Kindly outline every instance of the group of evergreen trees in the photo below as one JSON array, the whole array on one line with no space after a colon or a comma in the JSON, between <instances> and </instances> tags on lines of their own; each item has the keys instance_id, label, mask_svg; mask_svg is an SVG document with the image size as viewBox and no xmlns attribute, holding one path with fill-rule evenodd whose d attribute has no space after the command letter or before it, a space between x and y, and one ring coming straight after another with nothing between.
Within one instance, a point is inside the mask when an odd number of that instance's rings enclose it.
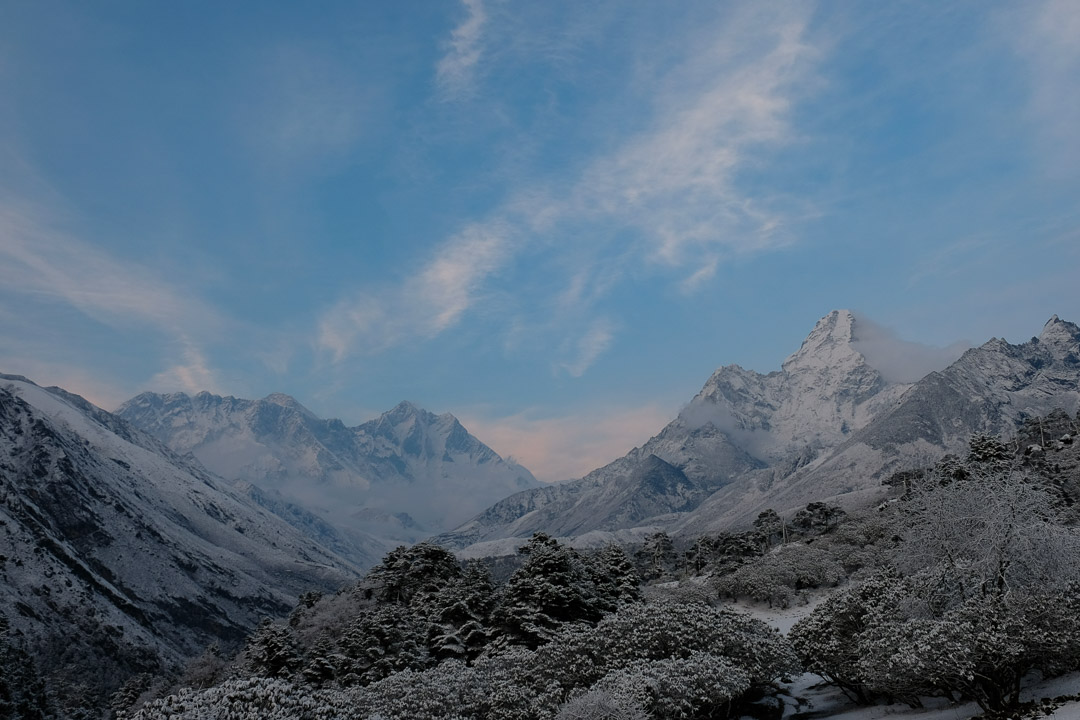
<instances>
[{"instance_id":1,"label":"group of evergreen trees","mask_svg":"<svg viewBox=\"0 0 1080 720\"><path fill-rule=\"evenodd\" d=\"M199 718L227 711L236 717L279 717L490 718L494 720L534 720L577 717L720 718L736 713L740 703L778 678L799 671L796 656L782 636L759 621L700 602L657 599L646 603L632 559L615 544L590 554L579 553L539 533L521 548L522 564L502 587L495 587L479 564L463 568L448 550L426 543L393 551L357 586L331 597L306 596L286 622L264 622L252 635L235 663L207 677L207 688L191 688L151 703L134 715L138 718Z\"/></svg>"}]
</instances>

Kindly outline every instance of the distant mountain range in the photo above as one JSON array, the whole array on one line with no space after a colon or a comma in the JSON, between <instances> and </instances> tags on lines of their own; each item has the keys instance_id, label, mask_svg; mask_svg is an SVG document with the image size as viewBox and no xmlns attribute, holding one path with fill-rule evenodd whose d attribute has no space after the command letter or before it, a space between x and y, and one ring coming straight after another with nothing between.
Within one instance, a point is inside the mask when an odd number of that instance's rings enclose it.
<instances>
[{"instance_id":1,"label":"distant mountain range","mask_svg":"<svg viewBox=\"0 0 1080 720\"><path fill-rule=\"evenodd\" d=\"M506 495L540 485L526 468L504 459L472 435L449 413L437 416L406 401L377 418L355 427L347 427L339 420L321 420L293 398L276 392L258 401L200 393L196 395L144 393L125 403L115 412L180 454L190 454L209 470L226 479L242 483L253 499L293 523L300 506L325 521L347 539L335 548L348 554L348 544L376 537L388 544L412 542L456 526ZM314 537L325 543L327 537L317 530ZM306 519L299 526L310 532Z\"/></svg>"},{"instance_id":2,"label":"distant mountain range","mask_svg":"<svg viewBox=\"0 0 1080 720\"><path fill-rule=\"evenodd\" d=\"M715 531L746 525L765 507L789 513L811 501L826 500L850 505L870 502L883 495L882 482L898 470L926 464L951 451L958 451L974 432L1011 435L1021 420L1060 407L1074 413L1080 405L1080 327L1053 316L1038 337L1017 346L996 338L968 351L943 370L932 372L914 383L891 382L867 360L857 318L842 309L825 316L779 371L764 375L733 365L719 368L675 420L639 448L576 481L524 491L504 499L436 540L477 554L502 552L515 543L505 541L541 531L561 537L649 528L691 533Z\"/></svg>"},{"instance_id":3,"label":"distant mountain range","mask_svg":"<svg viewBox=\"0 0 1080 720\"><path fill-rule=\"evenodd\" d=\"M292 609L303 591L337 589L360 573L363 567L326 549L271 513L255 505L235 487L176 454L128 422L58 388L42 388L20 376L0 375L0 600L0 608L20 641L33 650L39 669L53 680L52 687L91 694L116 688L116 683L140 671L161 672L202 651L210 642L239 642L263 616L280 616Z\"/></svg>"}]
</instances>

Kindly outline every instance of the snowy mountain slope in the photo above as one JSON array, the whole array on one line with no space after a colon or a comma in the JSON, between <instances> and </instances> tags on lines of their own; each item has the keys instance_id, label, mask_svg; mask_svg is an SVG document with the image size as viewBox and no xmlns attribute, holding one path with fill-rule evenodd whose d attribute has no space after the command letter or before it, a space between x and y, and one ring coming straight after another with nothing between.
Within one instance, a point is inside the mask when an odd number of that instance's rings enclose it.
<instances>
[{"instance_id":1,"label":"snowy mountain slope","mask_svg":"<svg viewBox=\"0 0 1080 720\"><path fill-rule=\"evenodd\" d=\"M35 650L39 666L62 685L104 691L134 671L165 668L201 651L210 641L239 641L264 615L280 615L291 609L302 591L335 589L360 573L358 567L316 544L272 514L253 505L227 483L190 464L126 422L60 389L44 389L19 376L0 375L0 594L0 607L22 639Z\"/></svg>"},{"instance_id":2,"label":"snowy mountain slope","mask_svg":"<svg viewBox=\"0 0 1080 720\"><path fill-rule=\"evenodd\" d=\"M1017 346L996 338L968 351L946 369L931 373L909 388L893 406L818 461L800 469L779 486L772 486L759 475L719 492L679 526L689 531L706 531L746 520L768 505L780 511L794 509L814 500L836 499L842 502L867 501L882 493L881 482L899 470L927 465L948 452L962 453L971 434L982 433L1011 437L1024 418L1045 415L1058 407L1074 415L1080 405L1080 327L1053 316L1039 336Z\"/></svg>"},{"instance_id":3,"label":"snowy mountain slope","mask_svg":"<svg viewBox=\"0 0 1080 720\"><path fill-rule=\"evenodd\" d=\"M781 370L764 375L733 365L719 368L678 417L640 448L577 481L520 493L504 500L438 540L457 547L541 530L560 536L654 524L669 524L735 479L759 471L785 467L787 474L810 462L889 407L909 386L887 382L855 348L856 320L850 312L841 309L822 318L798 350L785 361ZM681 476L679 482L654 481L663 472L660 463Z\"/></svg>"},{"instance_id":4,"label":"snowy mountain slope","mask_svg":"<svg viewBox=\"0 0 1080 720\"><path fill-rule=\"evenodd\" d=\"M732 365L719 368L677 418L642 447L577 481L512 495L438 540L456 548L542 530L561 537L655 524L675 532L708 532L748 523L763 509L793 510L815 500L842 498L844 502L869 502L881 492L881 481L897 470L930 462L964 443L973 432L1011 433L1021 418L1059 407L1075 410L1078 399L1080 333L1075 325L1052 317L1040 337L1017 347L996 339L964 354L949 366L914 383L891 382L866 359L858 318L843 309L826 315L778 371L764 375ZM658 500L655 496L645 502L631 479L651 456L680 471L689 485Z\"/></svg>"},{"instance_id":5,"label":"snowy mountain slope","mask_svg":"<svg viewBox=\"0 0 1080 720\"><path fill-rule=\"evenodd\" d=\"M358 543L357 530L397 540L411 541L457 524L504 496L538 484L526 468L505 460L470 434L452 414L435 415L406 402L373 420L350 429L339 420L321 420L288 395L276 394L254 401L203 393L197 395L144 393L124 404L116 413L181 453L191 453L207 468L228 479L246 482L289 503L305 507Z\"/></svg>"}]
</instances>

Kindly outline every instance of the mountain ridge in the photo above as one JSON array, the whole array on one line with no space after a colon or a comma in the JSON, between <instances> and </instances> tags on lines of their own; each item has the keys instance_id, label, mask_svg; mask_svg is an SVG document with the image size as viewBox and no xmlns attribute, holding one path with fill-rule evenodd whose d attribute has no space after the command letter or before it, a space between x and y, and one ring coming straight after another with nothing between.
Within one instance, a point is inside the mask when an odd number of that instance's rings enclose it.
<instances>
[{"instance_id":1,"label":"mountain ridge","mask_svg":"<svg viewBox=\"0 0 1080 720\"><path fill-rule=\"evenodd\" d=\"M388 547L400 542L411 542L454 525L506 495L539 484L526 468L504 459L475 437L450 413L436 415L406 400L373 419L350 428L338 419L320 419L292 397L278 392L256 401L204 393L142 393L123 404L116 412L176 451L193 455L205 466L228 480L247 484L309 510L347 535L359 531L381 538Z\"/></svg>"},{"instance_id":2,"label":"mountain ridge","mask_svg":"<svg viewBox=\"0 0 1080 720\"><path fill-rule=\"evenodd\" d=\"M748 523L765 506L788 512L809 501L869 502L880 494L880 481L900 468L953 451L973 432L1008 433L1026 416L1047 412L1059 403L1074 411L1080 403L1080 328L1055 316L1046 323L1040 337L1016 346L996 338L966 351L945 368L930 372L914 383L892 381L871 365L860 348L860 322L852 312L838 309L824 316L779 371L762 374L733 365L719 367L675 419L642 446L575 481L559 485L557 490L526 491L501 501L437 541L459 548L539 531L559 536L630 528L605 498L651 454L680 470L705 496L691 509L680 508L680 497L671 494L662 511L642 522L676 532L712 532ZM593 521L570 520L590 506L598 509Z\"/></svg>"}]
</instances>

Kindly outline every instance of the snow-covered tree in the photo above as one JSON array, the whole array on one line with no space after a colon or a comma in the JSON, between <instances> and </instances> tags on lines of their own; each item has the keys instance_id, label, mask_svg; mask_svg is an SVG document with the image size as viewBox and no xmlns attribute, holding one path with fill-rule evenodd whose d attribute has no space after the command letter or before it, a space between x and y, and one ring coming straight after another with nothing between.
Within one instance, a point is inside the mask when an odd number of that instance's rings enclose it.
<instances>
[{"instance_id":1,"label":"snow-covered tree","mask_svg":"<svg viewBox=\"0 0 1080 720\"><path fill-rule=\"evenodd\" d=\"M426 642L428 630L427 622L407 609L397 605L382 605L360 614L343 632L338 642L338 647L336 675L341 685L367 684L402 670L423 668L431 664Z\"/></svg>"},{"instance_id":2,"label":"snow-covered tree","mask_svg":"<svg viewBox=\"0 0 1080 720\"><path fill-rule=\"evenodd\" d=\"M623 696L617 697L610 692L602 690L591 690L571 699L561 707L555 720L648 720L647 715L636 699Z\"/></svg>"},{"instance_id":3,"label":"snow-covered tree","mask_svg":"<svg viewBox=\"0 0 1080 720\"><path fill-rule=\"evenodd\" d=\"M462 569L454 554L441 546L426 542L422 542L410 547L401 546L387 554L381 562L369 571L366 579L375 585L377 597L384 602L408 604L416 595L438 593L452 581L461 577Z\"/></svg>"},{"instance_id":4,"label":"snow-covered tree","mask_svg":"<svg viewBox=\"0 0 1080 720\"><path fill-rule=\"evenodd\" d=\"M639 601L641 597L640 578L631 560L621 546L613 543L606 546L597 553L588 558L588 564L596 590L599 605L604 612L615 610L622 603Z\"/></svg>"},{"instance_id":5,"label":"snow-covered tree","mask_svg":"<svg viewBox=\"0 0 1080 720\"><path fill-rule=\"evenodd\" d=\"M495 614L499 633L507 643L524 645L534 648L551 639L564 623L592 623L600 618L602 611L592 575L582 558L575 552L542 533L536 533L520 551L528 559L509 579Z\"/></svg>"},{"instance_id":6,"label":"snow-covered tree","mask_svg":"<svg viewBox=\"0 0 1080 720\"><path fill-rule=\"evenodd\" d=\"M0 614L0 717L15 720L41 720L52 717L43 682L38 674L32 658L15 640L10 637L8 620Z\"/></svg>"},{"instance_id":7,"label":"snow-covered tree","mask_svg":"<svg viewBox=\"0 0 1080 720\"><path fill-rule=\"evenodd\" d=\"M665 532L658 532L646 537L641 547L634 556L643 581L653 581L665 577L674 571L677 556L671 539Z\"/></svg>"},{"instance_id":8,"label":"snow-covered tree","mask_svg":"<svg viewBox=\"0 0 1080 720\"><path fill-rule=\"evenodd\" d=\"M428 632L428 649L437 661L452 658L463 660L474 660L491 639L490 617L495 605L495 592L487 572L482 566L473 563L460 578L449 583L443 590L428 597L424 603L430 624Z\"/></svg>"},{"instance_id":9,"label":"snow-covered tree","mask_svg":"<svg viewBox=\"0 0 1080 720\"><path fill-rule=\"evenodd\" d=\"M255 674L269 678L289 677L302 666L302 660L295 640L290 629L265 618L249 639L243 653L248 666Z\"/></svg>"},{"instance_id":10,"label":"snow-covered tree","mask_svg":"<svg viewBox=\"0 0 1080 720\"><path fill-rule=\"evenodd\" d=\"M759 513L753 524L761 534L766 548L771 547L774 542L778 540L786 541L786 529L785 522L774 509L769 508Z\"/></svg>"}]
</instances>

